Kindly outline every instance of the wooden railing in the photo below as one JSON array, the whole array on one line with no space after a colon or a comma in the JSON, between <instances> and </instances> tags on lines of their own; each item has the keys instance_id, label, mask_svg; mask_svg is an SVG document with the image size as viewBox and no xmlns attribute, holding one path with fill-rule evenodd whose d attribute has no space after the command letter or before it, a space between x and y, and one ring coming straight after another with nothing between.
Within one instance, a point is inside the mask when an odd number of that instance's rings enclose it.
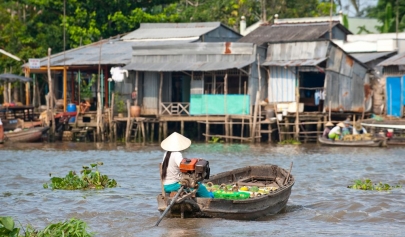
<instances>
[{"instance_id":1,"label":"wooden railing","mask_svg":"<svg viewBox=\"0 0 405 237\"><path fill-rule=\"evenodd\" d=\"M170 115L190 115L189 110L190 103L182 102L162 102L160 105L160 111L161 115L167 114Z\"/></svg>"}]
</instances>

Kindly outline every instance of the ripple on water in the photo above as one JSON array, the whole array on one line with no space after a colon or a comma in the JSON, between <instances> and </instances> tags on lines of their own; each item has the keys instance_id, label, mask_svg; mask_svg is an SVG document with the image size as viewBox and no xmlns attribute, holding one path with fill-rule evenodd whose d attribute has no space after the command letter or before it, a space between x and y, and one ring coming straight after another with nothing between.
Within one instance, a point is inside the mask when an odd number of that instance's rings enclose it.
<instances>
[{"instance_id":1,"label":"ripple on water","mask_svg":"<svg viewBox=\"0 0 405 237\"><path fill-rule=\"evenodd\" d=\"M404 187L390 192L377 192L356 190L345 188L357 179L370 178L374 182L382 182L392 184L399 182L405 183L405 175L403 171L405 148L386 149L350 148L346 149L314 145L288 146L260 144L201 144L195 143L183 153L185 157L200 157L209 160L212 174L249 165L276 164L287 169L293 161L292 173L296 181L286 208L282 213L262 218L258 221L237 221L218 219L164 219L157 229L153 227L160 215L157 209L156 196L160 191L158 163L162 160L163 152L158 145L139 146L130 144L125 146L105 143L67 143L41 144L20 144L4 145L0 151L0 215L11 215L24 225L30 223L35 227L41 228L52 222L59 222L73 217L85 220L92 231L98 232L97 236L270 236L400 236L405 222L405 210ZM96 191L54 191L42 188L42 184L49 181L49 172L56 176L65 176L69 170L81 171L82 166L101 161L105 164L99 167L99 171L118 181L119 188Z\"/></svg>"}]
</instances>

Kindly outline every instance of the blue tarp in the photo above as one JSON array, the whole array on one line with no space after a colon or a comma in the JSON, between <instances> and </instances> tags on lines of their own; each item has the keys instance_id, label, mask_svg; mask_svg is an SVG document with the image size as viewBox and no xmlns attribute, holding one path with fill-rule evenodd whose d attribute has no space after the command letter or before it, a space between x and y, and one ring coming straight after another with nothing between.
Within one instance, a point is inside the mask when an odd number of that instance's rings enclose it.
<instances>
[{"instance_id":1,"label":"blue tarp","mask_svg":"<svg viewBox=\"0 0 405 237\"><path fill-rule=\"evenodd\" d=\"M386 94L387 96L386 101L387 115L395 116L397 117L401 117L402 115L402 107L404 104L403 98L403 94L405 90L403 90L403 77L387 77L386 80Z\"/></svg>"}]
</instances>

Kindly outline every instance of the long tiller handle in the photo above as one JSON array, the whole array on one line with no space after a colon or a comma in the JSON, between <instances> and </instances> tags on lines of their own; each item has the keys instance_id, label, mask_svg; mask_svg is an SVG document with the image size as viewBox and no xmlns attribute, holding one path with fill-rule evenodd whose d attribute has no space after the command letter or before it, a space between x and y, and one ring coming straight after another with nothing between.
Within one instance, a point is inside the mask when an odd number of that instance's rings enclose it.
<instances>
[{"instance_id":1,"label":"long tiller handle","mask_svg":"<svg viewBox=\"0 0 405 237\"><path fill-rule=\"evenodd\" d=\"M176 202L177 199L182 192L184 188L184 186L181 186L181 187L178 191L177 193L171 201L170 205L167 207L155 225L156 226L158 226L161 221L167 213Z\"/></svg>"}]
</instances>

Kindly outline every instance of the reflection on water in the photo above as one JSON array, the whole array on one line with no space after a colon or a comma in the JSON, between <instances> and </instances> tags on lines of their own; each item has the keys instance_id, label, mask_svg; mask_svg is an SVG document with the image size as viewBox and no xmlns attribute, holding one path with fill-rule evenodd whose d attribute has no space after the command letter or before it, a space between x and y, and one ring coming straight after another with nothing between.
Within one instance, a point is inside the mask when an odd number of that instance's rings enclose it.
<instances>
[{"instance_id":1,"label":"reflection on water","mask_svg":"<svg viewBox=\"0 0 405 237\"><path fill-rule=\"evenodd\" d=\"M153 227L159 217L157 209L156 196L160 191L158 164L164 154L158 145L141 146L131 144L75 143L10 144L0 145L0 216L12 216L24 225L30 224L37 228L42 228L52 222L63 221L73 217L82 219L100 236L274 236L399 236L405 223L405 210L404 188L396 189L390 192L359 191L345 188L357 179L369 178L373 181L392 184L405 183L403 168L405 163L403 156L405 149L400 147L376 148L346 148L324 147L316 145L286 146L261 144L194 144L184 153L184 157L200 157L209 160L212 174L249 165L276 164L288 170L293 161L292 173L296 180L287 208L281 213L254 221L237 221L218 219L164 219L158 227ZM49 172L56 176L64 176L71 170L80 171L82 166L102 160L104 166L99 167L100 172L118 181L119 187L111 189L87 191L68 191L43 189L42 184L49 181Z\"/></svg>"}]
</instances>

